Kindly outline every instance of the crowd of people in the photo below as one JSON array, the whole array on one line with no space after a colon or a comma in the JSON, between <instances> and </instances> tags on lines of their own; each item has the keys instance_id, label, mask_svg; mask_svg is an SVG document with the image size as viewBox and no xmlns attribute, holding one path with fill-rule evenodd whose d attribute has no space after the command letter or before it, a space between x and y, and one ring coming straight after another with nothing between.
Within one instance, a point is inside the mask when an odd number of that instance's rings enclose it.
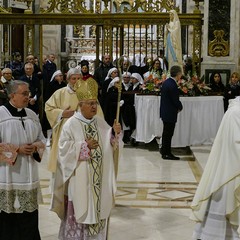
<instances>
[{"instance_id":1,"label":"crowd of people","mask_svg":"<svg viewBox=\"0 0 240 240\"><path fill-rule=\"evenodd\" d=\"M114 202L118 169L118 160L124 143L136 143L131 136L136 127L136 118L134 96L141 91L143 84L161 81L161 90L160 117L163 122L163 128L160 152L163 160L182 160L172 154L171 143L179 111L184 111L180 98L178 83L185 76L192 76L194 69L191 57L187 56L184 64L182 57L181 32L180 22L176 10L170 10L170 22L165 27L165 57L161 51L159 57L148 62L143 54L139 53L134 56L132 64L127 57L113 62L109 54L104 55L93 73L89 73L89 62L83 59L76 68L70 68L66 74L57 68L54 53L43 57L41 66L37 57L29 54L23 62L20 52L15 52L12 59L0 73L0 218L0 239L9 240L41 240L38 225L38 207L42 200L38 171L38 167L45 147L51 147L48 162L48 169L52 174L50 190L52 196L50 209L58 214L61 221L58 239L64 240L106 240L108 235L109 218ZM191 205L192 212L190 218L197 223L193 233L193 240L210 240L239 239L239 180L239 138L238 129L240 121L240 81L238 72L233 72L228 82L224 85L220 71L215 71L210 75L209 84L211 95L224 95L224 110L226 111L210 153L208 161ZM169 71L169 77L163 80L163 75Z\"/></svg>"},{"instance_id":2,"label":"crowd of people","mask_svg":"<svg viewBox=\"0 0 240 240\"><path fill-rule=\"evenodd\" d=\"M52 182L52 210L57 212L62 221L59 235L59 239L97 239L106 239L108 224L108 219L114 200L114 194L116 190L116 166L118 162L115 152L119 152L122 145L121 128L120 122L116 121L110 126L104 119L101 107L98 101L98 84L89 72L88 62L82 62L80 68L73 68L68 71L66 77L67 84L64 84L62 71L55 69L50 76L51 67L47 64L43 69L47 70L47 75L33 64L33 55L27 57L27 61L18 72L18 79L14 79L10 65L2 70L1 84L2 102L0 108L0 133L1 137L0 150L0 189L1 193L0 216L1 225L0 234L1 239L37 240L41 239L38 227L38 206L41 201L41 193L38 172L38 165L47 142L41 129L52 129L53 137L48 169L53 173ZM42 95L45 107L44 122L40 123L39 114L39 100ZM72 190L81 188L84 193L84 198L80 197L80 205L77 191ZM75 221L73 225L71 215L74 211ZM59 195L65 206L59 205ZM79 180L80 176L80 185L75 185L75 180ZM82 200L86 203L91 202L90 206L83 204ZM59 183L64 191L60 193ZM88 180L83 177L88 175Z\"/></svg>"},{"instance_id":3,"label":"crowd of people","mask_svg":"<svg viewBox=\"0 0 240 240\"><path fill-rule=\"evenodd\" d=\"M104 117L108 124L112 125L115 117L118 101L118 89L121 89L121 97L120 120L125 134L123 139L125 143L134 142L131 136L135 128L136 122L134 103L134 94L141 91L147 83L152 81L157 82L163 82L163 74L166 75L166 68L168 64L164 64L167 59L159 57L149 62L142 54L136 54L134 60L135 64L131 64L128 58L124 58L120 66L115 62L115 67L110 55L106 54L103 57L99 65L91 75L89 72L89 62L86 60L81 61L78 66L80 77L84 82L91 78L95 80L98 84L98 98ZM38 114L41 112L41 122L44 134L47 139L47 146L51 145L52 128L46 115L45 104L55 91L67 85L68 81L66 74L61 72L54 63L55 55L51 54L44 56L42 68L39 65L39 60L31 54L27 56L24 64L20 52L13 53L13 59L2 71L0 85L0 105L6 104L7 98L7 87L14 79L21 80L29 83L30 91L30 95L28 107ZM225 87L222 81L220 72L213 72L209 80L210 94L215 95L224 95L224 110L227 111L229 99L232 99L239 95L240 86L239 81L239 74L234 71ZM193 72L193 65L190 57L188 57L182 67L183 77ZM171 12L170 24L176 16ZM119 79L120 73L122 76L122 81L120 85Z\"/></svg>"},{"instance_id":4,"label":"crowd of people","mask_svg":"<svg viewBox=\"0 0 240 240\"><path fill-rule=\"evenodd\" d=\"M152 78L162 79L163 70L161 58L154 59L151 65L146 67L140 55L139 65L132 64L126 57L114 67L110 55L104 55L102 61L92 74L89 71L89 62L84 60L75 68L70 68L66 74L59 70L54 62L55 54L48 54L41 68L36 58L32 55L27 56L26 62L22 63L20 54L16 53L13 60L1 71L0 90L0 133L1 137L0 150L0 189L3 193L0 205L0 221L6 223L0 226L0 239L20 239L39 240L40 236L38 228L38 205L41 201L41 195L37 167L45 146L51 146L48 163L48 169L52 174L50 190L52 195L51 210L56 212L61 220L59 239L85 239L83 236L89 236L86 239L107 239L108 220L114 200L119 152L124 143L134 142L131 136L136 126L136 119L134 101L134 95L141 91L141 86ZM183 66L174 65L169 68L170 75L161 86L161 100L160 117L163 122L162 145L160 151L164 160L180 160L171 153L171 142L178 114L183 108L179 98L179 93L177 82L181 79L185 69ZM224 96L224 107L227 111L229 100L239 95L239 74L234 71L225 87L222 81L220 73L214 71L210 77L210 85L212 93ZM209 220L201 214L198 218L195 208L201 200L201 196L196 196L193 203L194 219ZM205 204L203 211L211 211L214 207ZM41 120L39 115L41 106L41 99L43 104L43 114ZM196 229L196 237L204 226L200 225ZM208 204L219 196L211 195ZM80 188L83 194L77 195L76 188ZM229 189L225 186L220 193L224 193ZM24 222L21 228L17 228L20 222ZM9 236L9 225L13 230ZM237 99L234 103L239 106ZM227 199L223 199L223 205ZM18 236L20 231L22 235Z\"/></svg>"}]
</instances>

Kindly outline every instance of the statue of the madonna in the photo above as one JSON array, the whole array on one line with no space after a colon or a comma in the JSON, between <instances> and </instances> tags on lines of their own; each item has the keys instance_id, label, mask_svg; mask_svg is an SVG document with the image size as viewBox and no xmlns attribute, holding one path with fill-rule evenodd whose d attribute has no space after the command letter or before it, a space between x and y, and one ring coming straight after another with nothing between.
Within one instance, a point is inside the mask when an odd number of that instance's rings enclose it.
<instances>
[{"instance_id":1,"label":"statue of the madonna","mask_svg":"<svg viewBox=\"0 0 240 240\"><path fill-rule=\"evenodd\" d=\"M170 19L169 23L166 24L165 29L165 55L166 59L168 62L168 69L169 69L174 65L178 65L182 67L183 66L182 55L181 35L181 27L178 15L176 11L174 10L170 10Z\"/></svg>"}]
</instances>

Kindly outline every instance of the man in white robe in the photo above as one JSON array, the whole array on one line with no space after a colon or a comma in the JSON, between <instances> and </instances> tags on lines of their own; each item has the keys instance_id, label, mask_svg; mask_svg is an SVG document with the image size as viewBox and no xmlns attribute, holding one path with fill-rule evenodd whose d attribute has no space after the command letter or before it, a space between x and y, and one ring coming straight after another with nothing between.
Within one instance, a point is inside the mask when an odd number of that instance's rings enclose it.
<instances>
[{"instance_id":1,"label":"man in white robe","mask_svg":"<svg viewBox=\"0 0 240 240\"><path fill-rule=\"evenodd\" d=\"M97 110L97 95L98 87L96 83L96 87L87 85L79 87L76 91L79 102L80 111L77 112L64 124L59 141L59 158L57 168L51 209L57 213L62 220L59 235L59 239L70 240L94 240L105 240L107 233L107 223L114 200L114 195L116 188L113 157L114 151L123 142L113 136L113 132L117 135L121 132L121 127L119 123L115 123L111 128L102 117L96 116Z\"/></svg>"},{"instance_id":2,"label":"man in white robe","mask_svg":"<svg viewBox=\"0 0 240 240\"><path fill-rule=\"evenodd\" d=\"M213 240L239 240L240 208L240 96L230 101L229 107L223 118L210 153L206 166L192 203L191 205L192 211L190 218L191 219L197 222L192 239Z\"/></svg>"},{"instance_id":3,"label":"man in white robe","mask_svg":"<svg viewBox=\"0 0 240 240\"><path fill-rule=\"evenodd\" d=\"M67 75L67 79L68 83L67 86L56 91L54 93L48 100L45 104L45 110L47 118L53 130L52 135L52 144L48 164L48 170L55 174L57 162L58 148L58 142L62 128L67 119L72 116L77 109L78 101L75 90L73 88L74 84L81 78L80 69L73 68L68 71Z\"/></svg>"},{"instance_id":4,"label":"man in white robe","mask_svg":"<svg viewBox=\"0 0 240 240\"><path fill-rule=\"evenodd\" d=\"M5 240L40 240L40 236L38 228L38 205L42 200L38 172L38 161L40 161L39 151L43 150L45 146L45 139L43 135L38 117L32 110L25 108L28 104L29 98L29 88L28 83L15 80L9 88L10 100L6 105L0 107L0 140L1 144L0 159L0 239Z\"/></svg>"}]
</instances>

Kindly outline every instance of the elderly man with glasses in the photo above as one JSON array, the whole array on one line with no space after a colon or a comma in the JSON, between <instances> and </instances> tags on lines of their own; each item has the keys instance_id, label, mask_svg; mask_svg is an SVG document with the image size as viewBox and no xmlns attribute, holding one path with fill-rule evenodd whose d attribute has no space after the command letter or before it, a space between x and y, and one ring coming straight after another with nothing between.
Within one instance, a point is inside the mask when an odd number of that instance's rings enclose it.
<instances>
[{"instance_id":1,"label":"elderly man with glasses","mask_svg":"<svg viewBox=\"0 0 240 240\"><path fill-rule=\"evenodd\" d=\"M0 105L4 105L8 100L8 94L10 85L13 83L12 70L9 68L4 68L2 71L2 75L0 81Z\"/></svg>"},{"instance_id":2,"label":"elderly man with glasses","mask_svg":"<svg viewBox=\"0 0 240 240\"><path fill-rule=\"evenodd\" d=\"M38 116L31 110L27 108L29 100L29 86L26 82L15 80L9 89L9 93L10 101L4 106L0 106L0 134L1 138L0 149L0 224L0 239L37 240L41 240L38 227L38 207L42 200L41 195L39 178L38 173L38 162L41 160L40 155L43 151L45 144L45 139L42 132Z\"/></svg>"},{"instance_id":3,"label":"elderly man with glasses","mask_svg":"<svg viewBox=\"0 0 240 240\"><path fill-rule=\"evenodd\" d=\"M93 79L90 83L86 84L76 83L76 93L78 100L79 111L75 112L73 116L67 120L63 127L59 141L59 157L54 187L53 199L51 209L57 213L62 220L59 235L59 239L90 239L107 240L107 233L108 220L114 201L114 196L116 189L116 181L114 159L114 150L118 149L122 142L119 136L121 129L121 125L115 121L112 128L103 118L97 115L97 107L98 103L97 99L98 85Z\"/></svg>"}]
</instances>

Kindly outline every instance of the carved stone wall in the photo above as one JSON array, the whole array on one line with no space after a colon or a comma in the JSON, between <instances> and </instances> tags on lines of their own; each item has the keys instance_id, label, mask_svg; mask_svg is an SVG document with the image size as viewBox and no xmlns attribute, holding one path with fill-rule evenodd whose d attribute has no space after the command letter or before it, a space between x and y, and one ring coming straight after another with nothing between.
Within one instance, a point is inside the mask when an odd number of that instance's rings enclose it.
<instances>
[{"instance_id":1,"label":"carved stone wall","mask_svg":"<svg viewBox=\"0 0 240 240\"><path fill-rule=\"evenodd\" d=\"M61 39L61 26L59 25L44 25L43 28L43 55L45 55L53 53L56 55L55 63L56 63L59 68L60 66L60 57L61 53L60 49Z\"/></svg>"}]
</instances>

